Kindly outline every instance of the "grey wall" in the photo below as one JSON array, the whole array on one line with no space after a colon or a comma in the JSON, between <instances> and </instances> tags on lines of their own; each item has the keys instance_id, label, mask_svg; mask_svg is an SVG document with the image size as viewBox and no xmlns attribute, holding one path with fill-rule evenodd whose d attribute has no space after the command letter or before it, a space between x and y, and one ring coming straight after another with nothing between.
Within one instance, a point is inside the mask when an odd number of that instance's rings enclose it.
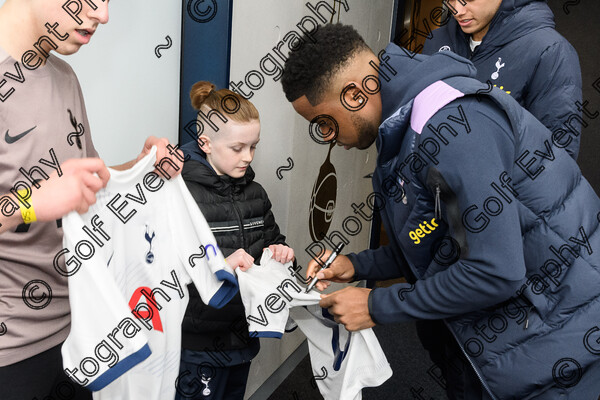
<instances>
[{"instance_id":1,"label":"grey wall","mask_svg":"<svg viewBox=\"0 0 600 400\"><path fill-rule=\"evenodd\" d=\"M140 152L147 136L167 137L173 144L178 142L181 23L182 2L178 1L142 0L112 1L109 8L110 22L100 27L90 42L76 54L63 58L72 66L80 81L85 101L94 143L100 155L108 166L120 164L136 157ZM166 36L171 38L171 48L162 50L160 59L155 54L155 47L167 43Z\"/></svg>"}]
</instances>

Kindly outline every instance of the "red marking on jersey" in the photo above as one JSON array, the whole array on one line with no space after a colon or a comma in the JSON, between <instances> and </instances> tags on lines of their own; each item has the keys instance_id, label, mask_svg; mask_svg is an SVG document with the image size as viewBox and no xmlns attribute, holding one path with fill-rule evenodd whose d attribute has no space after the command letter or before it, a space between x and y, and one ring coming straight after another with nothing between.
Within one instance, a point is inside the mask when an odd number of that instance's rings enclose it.
<instances>
[{"instance_id":1,"label":"red marking on jersey","mask_svg":"<svg viewBox=\"0 0 600 400\"><path fill-rule=\"evenodd\" d=\"M158 308L157 309L157 304L151 289L147 287L140 287L135 290L129 302L129 306L136 318L146 320L150 319L152 323L153 328L158 331L163 332L162 325ZM143 303L148 307L149 310L144 310L134 311L135 307L137 306L139 301L142 296L146 297L147 303Z\"/></svg>"}]
</instances>

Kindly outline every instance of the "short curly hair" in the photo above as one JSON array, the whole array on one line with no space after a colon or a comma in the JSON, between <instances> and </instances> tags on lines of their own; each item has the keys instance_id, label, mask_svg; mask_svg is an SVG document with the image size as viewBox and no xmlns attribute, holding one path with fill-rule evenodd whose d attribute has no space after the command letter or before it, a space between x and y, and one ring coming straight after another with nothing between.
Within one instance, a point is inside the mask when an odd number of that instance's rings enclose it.
<instances>
[{"instance_id":1,"label":"short curly hair","mask_svg":"<svg viewBox=\"0 0 600 400\"><path fill-rule=\"evenodd\" d=\"M370 49L359 34L352 26L337 23L320 26L312 36L314 41L304 35L302 37L303 43L298 49L291 51L284 66L281 80L284 92L288 101L292 102L305 95L311 104L315 105L320 103L323 96L329 88L332 78L353 56L362 51Z\"/></svg>"}]
</instances>

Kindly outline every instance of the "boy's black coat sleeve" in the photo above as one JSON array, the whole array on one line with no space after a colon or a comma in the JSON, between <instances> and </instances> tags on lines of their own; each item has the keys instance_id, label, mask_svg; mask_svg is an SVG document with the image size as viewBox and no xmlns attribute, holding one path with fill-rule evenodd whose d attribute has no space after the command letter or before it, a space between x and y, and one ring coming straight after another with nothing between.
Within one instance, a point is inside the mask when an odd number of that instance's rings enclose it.
<instances>
[{"instance_id":1,"label":"boy's black coat sleeve","mask_svg":"<svg viewBox=\"0 0 600 400\"><path fill-rule=\"evenodd\" d=\"M287 246L287 243L285 241L285 236L280 233L280 230L276 222L273 214L271 210L272 205L265 191L264 196L264 239L265 247L275 244L282 244Z\"/></svg>"}]
</instances>

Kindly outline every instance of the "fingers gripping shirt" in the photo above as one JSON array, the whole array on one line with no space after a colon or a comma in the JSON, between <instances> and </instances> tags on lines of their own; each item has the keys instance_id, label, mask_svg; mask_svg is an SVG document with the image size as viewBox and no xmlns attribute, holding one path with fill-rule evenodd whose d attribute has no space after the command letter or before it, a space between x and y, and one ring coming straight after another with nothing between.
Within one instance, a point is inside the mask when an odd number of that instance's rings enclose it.
<instances>
[{"instance_id":1,"label":"fingers gripping shirt","mask_svg":"<svg viewBox=\"0 0 600 400\"><path fill-rule=\"evenodd\" d=\"M64 257L66 271L57 267L58 272L69 276L69 298L72 314L71 332L62 349L64 370L70 378L94 391L94 399L166 399L175 397L175 382L179 368L181 323L188 300L187 284L194 282L204 302L220 308L236 294L237 284L233 271L226 263L206 222L180 176L167 181L153 171L156 151L154 147L151 153L127 171L111 171L111 178L106 188L98 192L96 204L85 214L71 213L63 219L64 247L56 258Z\"/></svg>"},{"instance_id":2,"label":"fingers gripping shirt","mask_svg":"<svg viewBox=\"0 0 600 400\"><path fill-rule=\"evenodd\" d=\"M291 263L282 264L272 259L272 252L266 248L261 258L260 265L255 265L246 271L236 270L241 295L245 308L250 334L259 337L282 337L288 316L297 324L308 339L312 369L319 389L325 399L362 399L362 387L378 386L391 377L392 371L372 329L367 329L356 332L348 332L343 325L336 323L327 311L319 306L320 296L316 290L307 294L295 277L289 275Z\"/></svg>"}]
</instances>

